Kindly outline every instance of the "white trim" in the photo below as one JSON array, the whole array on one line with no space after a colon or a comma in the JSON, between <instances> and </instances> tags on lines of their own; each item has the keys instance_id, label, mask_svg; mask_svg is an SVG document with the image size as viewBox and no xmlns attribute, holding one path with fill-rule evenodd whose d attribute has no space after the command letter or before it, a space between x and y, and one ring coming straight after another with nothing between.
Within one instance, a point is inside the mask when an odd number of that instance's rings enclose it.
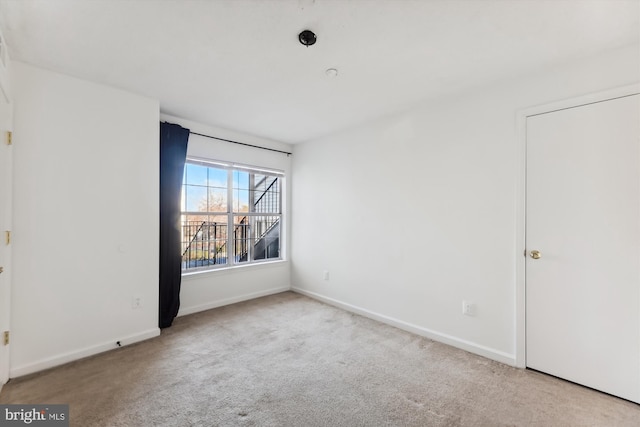
<instances>
[{"instance_id":1,"label":"white trim","mask_svg":"<svg viewBox=\"0 0 640 427\"><path fill-rule=\"evenodd\" d=\"M5 103L0 99L0 148L3 152L0 156L0 187L3 187L1 193L4 198L0 216L0 232L4 233L5 230L12 230L13 202L13 147L6 144L7 132L12 130L12 120L13 108L11 103ZM11 332L11 313L12 309L11 298L13 282L12 274L13 245L5 245L3 241L0 250L4 255L2 260L4 271L0 280L0 328L0 333L7 331ZM5 346L0 344L0 387L10 379L11 358L11 344ZM6 81L0 84L9 83Z\"/></svg>"},{"instance_id":2,"label":"white trim","mask_svg":"<svg viewBox=\"0 0 640 427\"><path fill-rule=\"evenodd\" d=\"M525 358L526 352L525 346L526 326L525 307L526 303L525 284L526 252L525 235L526 227L525 223L526 215L526 122L527 115L522 111L517 112L517 120L518 144L516 148L517 155L516 176L515 212L516 216L515 224L516 228L515 233L515 302L514 318L515 326L515 366L522 368L526 368L526 362Z\"/></svg>"},{"instance_id":3,"label":"white trim","mask_svg":"<svg viewBox=\"0 0 640 427\"><path fill-rule=\"evenodd\" d=\"M526 261L525 253L526 247L526 122L528 117L560 110L628 96L640 93L640 83L634 84L572 98L519 110L516 117L518 137L517 157L516 198L516 224L515 237L516 259L515 272L516 276L515 337L516 350L515 359L515 366L525 368L526 364Z\"/></svg>"},{"instance_id":4,"label":"white trim","mask_svg":"<svg viewBox=\"0 0 640 427\"><path fill-rule=\"evenodd\" d=\"M510 354L469 341L435 331L391 317L384 315L359 307L346 303L309 291L293 286L290 290L345 310L398 328L472 353L512 366L515 366L515 356Z\"/></svg>"},{"instance_id":5,"label":"white trim","mask_svg":"<svg viewBox=\"0 0 640 427\"><path fill-rule=\"evenodd\" d=\"M124 346L149 339L160 335L160 328L154 328L149 330L121 338L112 340L101 344L47 358L37 362L17 367L11 369L10 374L11 379L37 372L97 354L118 348L116 342L120 342L122 346Z\"/></svg>"},{"instance_id":6,"label":"white trim","mask_svg":"<svg viewBox=\"0 0 640 427\"><path fill-rule=\"evenodd\" d=\"M180 309L177 317L183 316L215 308L232 304L257 298L270 295L288 291L291 289L287 286L281 287L269 289L252 293L240 295L215 301L209 302L205 304Z\"/></svg>"}]
</instances>

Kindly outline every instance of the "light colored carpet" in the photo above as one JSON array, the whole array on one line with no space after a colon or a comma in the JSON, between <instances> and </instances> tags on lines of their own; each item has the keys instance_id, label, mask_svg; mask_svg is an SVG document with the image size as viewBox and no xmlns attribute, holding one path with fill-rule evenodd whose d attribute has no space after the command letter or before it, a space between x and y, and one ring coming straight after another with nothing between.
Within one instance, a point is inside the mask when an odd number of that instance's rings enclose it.
<instances>
[{"instance_id":1,"label":"light colored carpet","mask_svg":"<svg viewBox=\"0 0 640 427\"><path fill-rule=\"evenodd\" d=\"M0 394L0 403L69 403L72 426L414 426L640 426L640 406L629 402L535 372L517 369L360 317L291 292L275 295L179 318L160 337L9 382Z\"/></svg>"}]
</instances>

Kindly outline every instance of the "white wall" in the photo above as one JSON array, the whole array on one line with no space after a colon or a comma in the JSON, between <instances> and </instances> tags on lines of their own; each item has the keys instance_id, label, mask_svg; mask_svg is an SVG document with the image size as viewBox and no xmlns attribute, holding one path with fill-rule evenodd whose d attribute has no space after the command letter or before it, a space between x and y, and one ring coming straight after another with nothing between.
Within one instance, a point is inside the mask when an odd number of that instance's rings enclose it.
<instances>
[{"instance_id":1,"label":"white wall","mask_svg":"<svg viewBox=\"0 0 640 427\"><path fill-rule=\"evenodd\" d=\"M277 261L190 274L183 276L180 297L181 303L179 316L266 295L290 290L290 267L288 256L290 221L285 215L282 240L284 261ZM289 213L291 158L285 154L243 146L191 134L188 144L188 155L202 158L220 160L280 170L286 173L283 205ZM253 136L205 125L163 114L161 120L178 124L194 132L254 145L289 152L293 151L290 145Z\"/></svg>"},{"instance_id":2,"label":"white wall","mask_svg":"<svg viewBox=\"0 0 640 427\"><path fill-rule=\"evenodd\" d=\"M554 69L486 87L445 99L427 102L409 111L336 135L295 146L293 168L292 223L292 287L296 290L332 303L506 363L515 364L516 326L516 261L524 248L516 247L517 189L521 172L516 118L518 109L637 82L640 68L639 49L637 45ZM472 301L477 307L476 317L462 316L462 300ZM331 280L323 281L322 270L329 270Z\"/></svg>"},{"instance_id":3,"label":"white wall","mask_svg":"<svg viewBox=\"0 0 640 427\"><path fill-rule=\"evenodd\" d=\"M14 101L14 193L11 376L15 377L116 347L116 340L124 345L158 334L158 173L159 108L158 101L14 62L12 78ZM132 310L133 296L142 298L141 309Z\"/></svg>"}]
</instances>

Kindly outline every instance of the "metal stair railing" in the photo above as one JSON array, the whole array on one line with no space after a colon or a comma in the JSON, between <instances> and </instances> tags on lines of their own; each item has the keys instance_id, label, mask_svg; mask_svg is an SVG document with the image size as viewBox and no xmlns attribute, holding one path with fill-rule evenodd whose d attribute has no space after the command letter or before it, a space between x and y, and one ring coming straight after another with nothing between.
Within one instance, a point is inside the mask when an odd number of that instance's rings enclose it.
<instances>
[{"instance_id":1,"label":"metal stair railing","mask_svg":"<svg viewBox=\"0 0 640 427\"><path fill-rule=\"evenodd\" d=\"M182 260L187 263L185 269L207 265L218 264L221 259L220 254L224 249L224 245L216 248L216 242L223 238L226 224L221 224L217 222L201 221L186 221L186 225L183 223L183 235L187 236L191 236L182 254ZM193 232L194 224L199 224Z\"/></svg>"},{"instance_id":2,"label":"metal stair railing","mask_svg":"<svg viewBox=\"0 0 640 427\"><path fill-rule=\"evenodd\" d=\"M203 221L193 235L184 251L183 250L182 257L190 250L193 243L197 238L198 237L198 233L200 232L207 222ZM183 229L186 227L191 227L191 225L183 225ZM187 233L187 235L189 234L191 233ZM189 222L188 220L187 223Z\"/></svg>"}]
</instances>

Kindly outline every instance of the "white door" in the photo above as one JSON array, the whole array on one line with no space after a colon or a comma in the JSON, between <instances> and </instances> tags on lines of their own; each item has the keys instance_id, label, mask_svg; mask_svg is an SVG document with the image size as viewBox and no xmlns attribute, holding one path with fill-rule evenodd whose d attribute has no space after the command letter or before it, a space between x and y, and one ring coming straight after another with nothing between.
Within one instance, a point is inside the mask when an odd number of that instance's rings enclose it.
<instances>
[{"instance_id":1,"label":"white door","mask_svg":"<svg viewBox=\"0 0 640 427\"><path fill-rule=\"evenodd\" d=\"M633 95L527 117L526 250L526 363L528 367L640 403L640 95ZM531 251L539 251L541 258L533 259Z\"/></svg>"}]
</instances>

